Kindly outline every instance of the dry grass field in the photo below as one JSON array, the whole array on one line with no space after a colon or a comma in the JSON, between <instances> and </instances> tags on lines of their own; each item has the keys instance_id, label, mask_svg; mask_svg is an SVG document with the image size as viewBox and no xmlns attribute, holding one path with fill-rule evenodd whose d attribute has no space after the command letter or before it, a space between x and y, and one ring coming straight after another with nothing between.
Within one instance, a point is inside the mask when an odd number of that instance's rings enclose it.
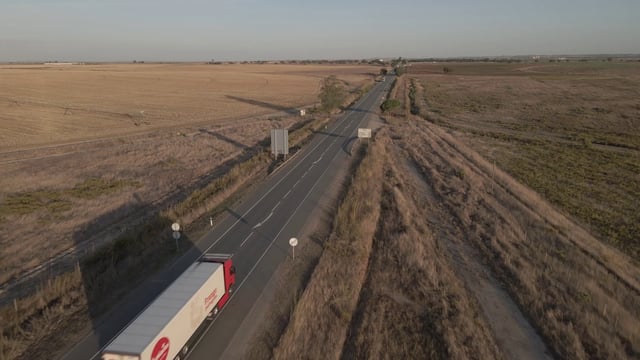
<instances>
[{"instance_id":1,"label":"dry grass field","mask_svg":"<svg viewBox=\"0 0 640 360\"><path fill-rule=\"evenodd\" d=\"M449 64L458 75L441 75L441 65L416 67L399 79L391 95L403 103L399 110L386 115L387 125L377 132L340 206L320 260L294 305L269 356L285 360L293 355L307 359L400 358L627 359L640 358L640 270L637 259L613 246L599 231L598 226L591 225L517 175L501 155L526 160L541 177L550 176L544 165L553 160L538 157L520 141L540 149L556 143L555 153L580 159L582 149L617 154L633 167L637 158L634 105L620 107L621 116L608 118L611 124L599 124L596 115L573 118L557 110L548 128L523 130L509 124L534 117L558 95L539 90L525 99L520 93L532 76L521 71L541 71L546 68L518 69L511 65L477 64ZM615 184L637 185L638 172L622 167L602 168L602 163L591 161L592 173L611 172L612 180L598 184L627 195L626 204L638 204L637 194ZM557 100L557 106L607 107L607 91L568 87L581 94L575 98L559 83L565 101ZM455 103L474 103L468 90L501 104L500 110L526 100L535 104L503 117L481 111L491 101L475 100L477 111L462 111ZM626 64L578 64L581 77L630 72ZM554 192L561 194L582 181L581 174L563 170L555 178L564 180ZM496 96L490 89L505 78L504 71L517 71L505 79L511 82L509 91ZM569 138L568 132L589 132L593 138L608 135L609 143ZM623 93L609 99L624 104L636 101ZM613 208L620 218L633 217L638 214ZM575 100L590 91L593 100ZM628 126L628 142L623 142L623 126ZM370 223L377 219L374 233ZM520 121L533 127L534 121ZM637 240L638 231L630 230Z\"/></svg>"},{"instance_id":2,"label":"dry grass field","mask_svg":"<svg viewBox=\"0 0 640 360\"><path fill-rule=\"evenodd\" d=\"M0 65L0 123L2 127L0 134L0 152L29 147L138 133L153 129L184 126L188 124L213 124L257 115L277 112L316 103L321 78L335 74L353 88L378 72L378 68L365 66L248 64L228 65L166 64L114 64L110 65L74 65L30 66Z\"/></svg>"},{"instance_id":3,"label":"dry grass field","mask_svg":"<svg viewBox=\"0 0 640 360\"><path fill-rule=\"evenodd\" d=\"M519 64L419 64L410 67L410 74L423 88L427 105L424 114L443 126L460 131L481 154L581 221L598 234L601 239L618 247L636 259L640 259L640 213L637 209L640 199L640 63L575 62L571 63ZM443 66L450 67L451 73L443 75Z\"/></svg>"},{"instance_id":4,"label":"dry grass field","mask_svg":"<svg viewBox=\"0 0 640 360\"><path fill-rule=\"evenodd\" d=\"M226 171L229 163L252 149L269 134L271 128L292 126L301 119L292 115L298 107L315 103L321 78L335 73L352 91L370 81L379 68L368 66L311 65L207 65L185 64L116 64L112 65L0 66L0 242L0 285L18 277L24 270L36 267L50 257L69 250L81 243L95 242L95 246L121 233L131 222L150 209L161 209Z\"/></svg>"}]
</instances>

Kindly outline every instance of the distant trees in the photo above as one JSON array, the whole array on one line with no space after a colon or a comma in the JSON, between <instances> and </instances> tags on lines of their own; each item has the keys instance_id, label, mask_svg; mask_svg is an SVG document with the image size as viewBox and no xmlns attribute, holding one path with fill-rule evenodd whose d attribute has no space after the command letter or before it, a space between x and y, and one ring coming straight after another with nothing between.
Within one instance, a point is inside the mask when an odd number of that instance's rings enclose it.
<instances>
[{"instance_id":1,"label":"distant trees","mask_svg":"<svg viewBox=\"0 0 640 360\"><path fill-rule=\"evenodd\" d=\"M391 62L391 66L396 67L398 67L403 66L408 64L408 60L401 57L396 58L398 59L392 59Z\"/></svg>"},{"instance_id":2,"label":"distant trees","mask_svg":"<svg viewBox=\"0 0 640 360\"><path fill-rule=\"evenodd\" d=\"M388 71L386 68L382 68L381 70L380 68L380 75L387 75Z\"/></svg>"},{"instance_id":3,"label":"distant trees","mask_svg":"<svg viewBox=\"0 0 640 360\"><path fill-rule=\"evenodd\" d=\"M344 99L345 94L345 90L341 82L333 75L323 79L319 97L322 111L329 113L333 111L339 107L342 103Z\"/></svg>"},{"instance_id":4,"label":"distant trees","mask_svg":"<svg viewBox=\"0 0 640 360\"><path fill-rule=\"evenodd\" d=\"M446 66L444 66L443 69L443 73L447 74L453 71L452 70L450 67Z\"/></svg>"}]
</instances>

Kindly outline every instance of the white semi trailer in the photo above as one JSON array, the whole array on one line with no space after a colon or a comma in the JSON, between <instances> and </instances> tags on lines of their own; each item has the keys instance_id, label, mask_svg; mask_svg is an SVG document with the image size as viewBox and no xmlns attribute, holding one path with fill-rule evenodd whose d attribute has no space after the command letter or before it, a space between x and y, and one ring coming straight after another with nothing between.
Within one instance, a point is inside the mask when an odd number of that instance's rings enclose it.
<instances>
[{"instance_id":1,"label":"white semi trailer","mask_svg":"<svg viewBox=\"0 0 640 360\"><path fill-rule=\"evenodd\" d=\"M199 332L205 320L217 314L230 297L235 281L235 271L230 255L214 254L206 254L183 273L106 346L102 353L102 360L160 360L183 359L189 352L191 343L198 339L193 335Z\"/></svg>"}]
</instances>

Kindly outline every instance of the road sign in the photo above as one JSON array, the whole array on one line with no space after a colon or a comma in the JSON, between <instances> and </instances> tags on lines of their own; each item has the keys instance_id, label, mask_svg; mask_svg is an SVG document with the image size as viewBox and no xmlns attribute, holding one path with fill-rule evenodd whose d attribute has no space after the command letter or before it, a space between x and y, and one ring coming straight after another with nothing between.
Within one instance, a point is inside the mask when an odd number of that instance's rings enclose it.
<instances>
[{"instance_id":1,"label":"road sign","mask_svg":"<svg viewBox=\"0 0 640 360\"><path fill-rule=\"evenodd\" d=\"M289 152L288 135L288 129L271 129L271 150L272 154L276 157L281 154L286 156Z\"/></svg>"},{"instance_id":2,"label":"road sign","mask_svg":"<svg viewBox=\"0 0 640 360\"><path fill-rule=\"evenodd\" d=\"M371 129L369 128L358 128L358 138L371 138Z\"/></svg>"},{"instance_id":3,"label":"road sign","mask_svg":"<svg viewBox=\"0 0 640 360\"><path fill-rule=\"evenodd\" d=\"M176 251L178 251L179 247L179 240L181 236L179 223L175 222L171 225L171 228L173 231L172 235L175 240L176 244Z\"/></svg>"},{"instance_id":4,"label":"road sign","mask_svg":"<svg viewBox=\"0 0 640 360\"><path fill-rule=\"evenodd\" d=\"M298 244L298 239L294 237L289 240L289 243L292 248L292 257L295 261L295 248Z\"/></svg>"}]
</instances>

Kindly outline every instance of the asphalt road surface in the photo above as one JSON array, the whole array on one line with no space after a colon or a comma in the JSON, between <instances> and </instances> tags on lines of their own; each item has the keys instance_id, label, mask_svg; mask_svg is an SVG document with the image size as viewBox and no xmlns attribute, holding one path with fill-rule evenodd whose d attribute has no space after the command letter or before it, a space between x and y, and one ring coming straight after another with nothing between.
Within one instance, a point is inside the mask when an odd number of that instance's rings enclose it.
<instances>
[{"instance_id":1,"label":"asphalt road surface","mask_svg":"<svg viewBox=\"0 0 640 360\"><path fill-rule=\"evenodd\" d=\"M323 196L325 190L341 167L347 166L352 146L357 139L357 128L362 126L368 114L376 112L383 96L391 84L392 76L387 76L385 81L378 83L343 115L325 130L317 133L311 141L282 167L269 177L254 191L228 211L222 221L171 266L142 284L128 295L94 326L93 332L67 352L63 359L99 359L100 350L177 277L204 252L226 253L234 254L234 264L236 268L236 289L231 299L214 320L208 324L207 330L189 355L189 359L219 359L236 333L277 268L292 253L288 241L303 231L311 213Z\"/></svg>"}]
</instances>

